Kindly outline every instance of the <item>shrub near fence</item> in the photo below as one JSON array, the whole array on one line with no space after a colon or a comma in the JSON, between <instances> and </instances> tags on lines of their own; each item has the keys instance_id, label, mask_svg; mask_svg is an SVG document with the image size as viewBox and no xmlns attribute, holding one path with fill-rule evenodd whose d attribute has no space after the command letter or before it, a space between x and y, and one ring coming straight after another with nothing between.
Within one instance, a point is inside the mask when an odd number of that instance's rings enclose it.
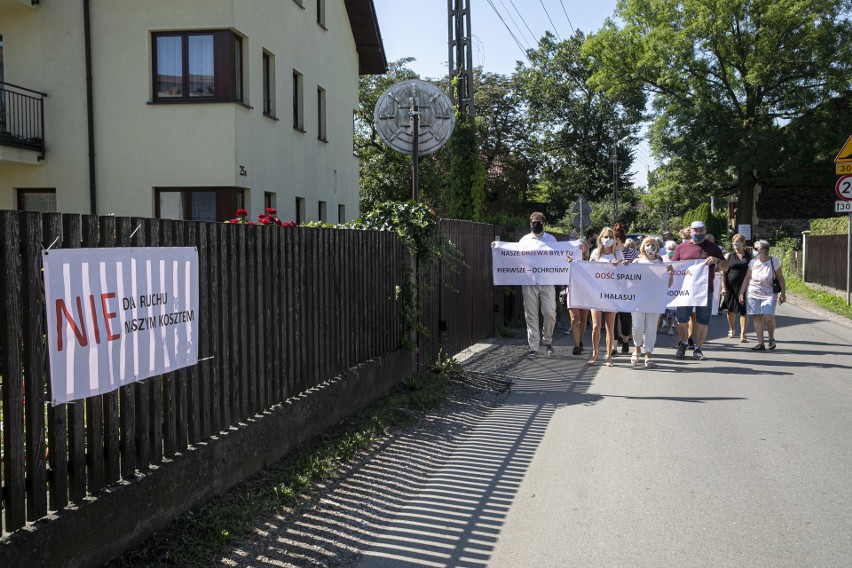
<instances>
[{"instance_id":1,"label":"shrub near fence","mask_svg":"<svg viewBox=\"0 0 852 568\"><path fill-rule=\"evenodd\" d=\"M140 478L153 487L178 464L205 454L191 451L191 446L215 448L247 425L269 419L269 409L322 384L350 368L399 349L402 343L401 314L396 294L407 275L408 252L393 232L268 227L175 221L0 211L0 370L2 433L2 533L11 533L53 511L63 510L63 518L81 518L80 533L86 533L87 506L69 511L65 506L98 496L105 488L148 504L153 497L134 492ZM42 288L41 249L59 238L54 247L196 246L199 253L200 290L199 365L126 386L115 392L63 405L51 406L44 337L45 306ZM441 225L471 262L453 275L454 293L441 286L442 268L433 269L433 288L423 294L428 299L443 289L443 332L424 342L424 353L432 360L441 348L450 355L493 332L490 248L493 226L444 220ZM181 504L170 503L176 513L186 509L205 489L176 488ZM100 542L139 540L146 519L135 520L137 535L113 534ZM270 442L303 434L273 429ZM59 563L61 550L32 551ZM425 301L424 321L430 319L434 306ZM14 549L0 542L0 559ZM212 478L206 484L222 489L224 483ZM202 472L209 466L199 463L191 466ZM117 486L115 481L137 481Z\"/></svg>"}]
</instances>

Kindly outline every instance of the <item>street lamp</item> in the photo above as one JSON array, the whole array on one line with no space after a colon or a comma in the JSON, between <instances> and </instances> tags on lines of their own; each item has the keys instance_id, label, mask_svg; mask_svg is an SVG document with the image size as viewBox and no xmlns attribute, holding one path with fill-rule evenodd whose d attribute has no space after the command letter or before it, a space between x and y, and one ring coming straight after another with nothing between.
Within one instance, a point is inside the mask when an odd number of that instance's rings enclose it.
<instances>
[{"instance_id":1,"label":"street lamp","mask_svg":"<svg viewBox=\"0 0 852 568\"><path fill-rule=\"evenodd\" d=\"M613 153L612 157L613 169L613 225L617 224L618 208L617 204L618 196L618 169L617 148L618 144L626 141L629 139L629 135L613 143Z\"/></svg>"}]
</instances>

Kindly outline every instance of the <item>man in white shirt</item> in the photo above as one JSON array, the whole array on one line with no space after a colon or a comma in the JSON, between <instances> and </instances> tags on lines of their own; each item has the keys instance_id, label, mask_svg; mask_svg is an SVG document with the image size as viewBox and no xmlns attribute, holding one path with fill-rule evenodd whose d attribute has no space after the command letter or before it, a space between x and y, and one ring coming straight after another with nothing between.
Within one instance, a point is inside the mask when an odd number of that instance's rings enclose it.
<instances>
[{"instance_id":1,"label":"man in white shirt","mask_svg":"<svg viewBox=\"0 0 852 568\"><path fill-rule=\"evenodd\" d=\"M537 356L540 341L539 328L539 311L543 317L543 325L541 333L547 354L551 356L555 353L552 344L552 335L556 318L556 293L553 285L531 285L522 287L529 346L528 358L532 359ZM525 235L520 239L519 243L530 243L536 241L548 243L556 243L556 237L543 231L547 220L542 212L535 212L530 215L530 222L531 232Z\"/></svg>"}]
</instances>

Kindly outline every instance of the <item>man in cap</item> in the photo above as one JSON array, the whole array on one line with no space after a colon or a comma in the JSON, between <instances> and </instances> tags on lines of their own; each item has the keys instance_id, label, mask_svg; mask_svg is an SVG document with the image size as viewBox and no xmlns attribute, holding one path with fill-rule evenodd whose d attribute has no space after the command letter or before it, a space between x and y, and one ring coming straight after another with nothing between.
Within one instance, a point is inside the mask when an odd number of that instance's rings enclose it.
<instances>
[{"instance_id":1,"label":"man in cap","mask_svg":"<svg viewBox=\"0 0 852 568\"><path fill-rule=\"evenodd\" d=\"M537 355L540 341L539 330L539 311L543 317L543 324L541 332L547 355L553 356L552 335L556 318L556 294L554 285L522 285L525 315L527 326L529 349L528 358L533 359ZM543 231L546 224L545 214L539 212L535 212L530 215L530 222L531 232L523 236L519 242L524 243L542 242L552 244L557 242L554 236Z\"/></svg>"},{"instance_id":2,"label":"man in cap","mask_svg":"<svg viewBox=\"0 0 852 568\"><path fill-rule=\"evenodd\" d=\"M706 239L707 233L705 223L701 221L694 221L690 227L690 239L683 241L676 249L672 261L703 259L710 267L710 272L708 286L708 299L706 305L694 307L696 318L694 332L695 347L693 351L693 357L698 360L706 359L703 353L702 348L707 332L712 310L714 275L716 269L723 270L727 269L727 262L724 258L720 248ZM687 349L688 326L693 306L676 307L676 318L678 325L679 340L676 357L683 358Z\"/></svg>"}]
</instances>

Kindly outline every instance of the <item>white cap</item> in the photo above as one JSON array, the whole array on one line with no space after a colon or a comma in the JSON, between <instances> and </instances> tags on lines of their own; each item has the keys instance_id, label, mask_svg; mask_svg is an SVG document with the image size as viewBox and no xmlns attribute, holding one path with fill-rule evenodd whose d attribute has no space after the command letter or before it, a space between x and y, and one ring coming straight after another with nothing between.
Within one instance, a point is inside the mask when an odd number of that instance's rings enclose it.
<instances>
[{"instance_id":1,"label":"white cap","mask_svg":"<svg viewBox=\"0 0 852 568\"><path fill-rule=\"evenodd\" d=\"M693 221L690 226L692 229L701 228L705 228L705 223L702 221Z\"/></svg>"}]
</instances>

